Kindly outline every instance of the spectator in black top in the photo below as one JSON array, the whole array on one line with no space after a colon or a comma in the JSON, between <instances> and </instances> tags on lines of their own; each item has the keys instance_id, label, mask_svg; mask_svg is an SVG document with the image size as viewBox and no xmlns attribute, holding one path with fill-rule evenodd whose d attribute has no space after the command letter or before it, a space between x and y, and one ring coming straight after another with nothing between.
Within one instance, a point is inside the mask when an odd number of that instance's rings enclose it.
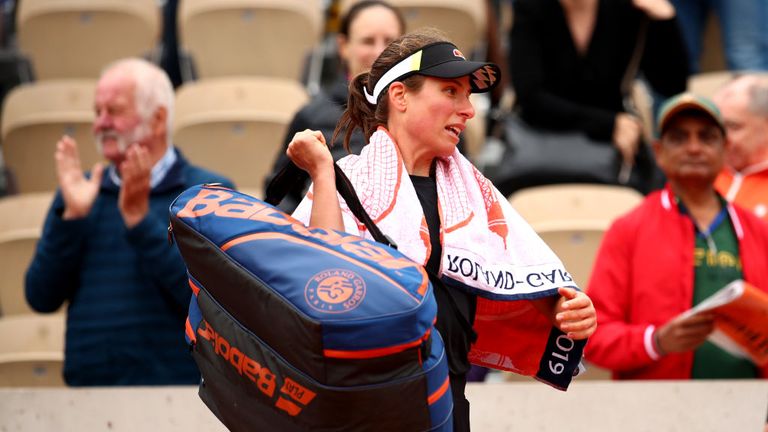
<instances>
[{"instance_id":1,"label":"spectator in black top","mask_svg":"<svg viewBox=\"0 0 768 432\"><path fill-rule=\"evenodd\" d=\"M613 143L625 162L632 164L642 141L642 123L636 115L626 111L622 91L622 81L636 47L641 23L649 17L645 43L638 70L655 91L666 98L686 89L688 65L685 48L678 28L675 9L667 0L514 0L514 23L510 37L510 65L511 81L515 91L517 109L529 124L551 130L579 130L594 139Z\"/></svg>"}]
</instances>

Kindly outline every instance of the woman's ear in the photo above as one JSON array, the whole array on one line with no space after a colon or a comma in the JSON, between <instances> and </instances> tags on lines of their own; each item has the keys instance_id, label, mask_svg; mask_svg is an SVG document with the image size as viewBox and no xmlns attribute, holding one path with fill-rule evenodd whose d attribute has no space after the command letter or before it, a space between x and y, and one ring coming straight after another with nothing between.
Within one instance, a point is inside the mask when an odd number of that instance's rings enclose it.
<instances>
[{"instance_id":1,"label":"woman's ear","mask_svg":"<svg viewBox=\"0 0 768 432\"><path fill-rule=\"evenodd\" d=\"M391 83L388 89L389 104L391 108L401 112L405 112L407 107L407 103L406 99L407 89L403 83L398 81L394 81L396 82Z\"/></svg>"},{"instance_id":2,"label":"woman's ear","mask_svg":"<svg viewBox=\"0 0 768 432\"><path fill-rule=\"evenodd\" d=\"M338 34L336 39L338 50L339 55L342 61L346 62L348 54L348 41L346 35Z\"/></svg>"}]
</instances>

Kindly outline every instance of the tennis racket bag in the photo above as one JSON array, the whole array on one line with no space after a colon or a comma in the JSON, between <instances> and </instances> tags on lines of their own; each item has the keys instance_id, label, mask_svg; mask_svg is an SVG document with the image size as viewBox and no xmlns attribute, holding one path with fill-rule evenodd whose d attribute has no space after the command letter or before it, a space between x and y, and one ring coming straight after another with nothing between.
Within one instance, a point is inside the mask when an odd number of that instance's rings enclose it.
<instances>
[{"instance_id":1,"label":"tennis racket bag","mask_svg":"<svg viewBox=\"0 0 768 432\"><path fill-rule=\"evenodd\" d=\"M229 429L237 431L452 431L452 404L445 350L439 334L433 327L437 308L430 281L423 268L389 246L348 234L307 227L271 205L242 193L211 184L189 188L172 203L170 232L186 264L192 293L185 335L202 376L199 392L201 399Z\"/></svg>"}]
</instances>

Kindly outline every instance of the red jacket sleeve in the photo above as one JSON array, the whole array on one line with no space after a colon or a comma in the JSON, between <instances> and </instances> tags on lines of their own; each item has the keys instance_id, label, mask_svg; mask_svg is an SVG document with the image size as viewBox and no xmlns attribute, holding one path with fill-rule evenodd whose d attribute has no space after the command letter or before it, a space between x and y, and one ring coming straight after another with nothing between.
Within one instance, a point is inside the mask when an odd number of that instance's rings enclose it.
<instances>
[{"instance_id":1,"label":"red jacket sleeve","mask_svg":"<svg viewBox=\"0 0 768 432\"><path fill-rule=\"evenodd\" d=\"M743 265L745 280L764 292L768 292L768 226L761 220L739 207L735 206L738 217L742 224L745 232L745 238L740 245L740 253ZM761 378L768 378L768 364L758 368Z\"/></svg>"}]
</instances>

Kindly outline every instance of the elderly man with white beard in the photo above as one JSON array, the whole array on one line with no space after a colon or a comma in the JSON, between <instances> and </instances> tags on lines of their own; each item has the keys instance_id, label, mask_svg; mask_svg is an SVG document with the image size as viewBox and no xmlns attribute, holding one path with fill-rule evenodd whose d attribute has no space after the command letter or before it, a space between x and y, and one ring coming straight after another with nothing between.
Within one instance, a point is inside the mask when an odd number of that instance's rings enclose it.
<instances>
[{"instance_id":1,"label":"elderly man with white beard","mask_svg":"<svg viewBox=\"0 0 768 432\"><path fill-rule=\"evenodd\" d=\"M183 262L176 248L167 242L168 206L179 193L192 185L215 182L233 186L228 179L190 164L172 144L170 138L174 97L172 84L162 70L141 59L123 59L107 67L98 81L94 101L95 118L93 128L98 148L108 165L96 164L88 175L82 171L76 142L65 135L57 144L55 159L59 188L49 211L34 258L27 272L25 290L28 303L38 312L54 312L65 304L67 312L64 377L68 385L81 386L196 384L200 377L184 340L185 315L191 295Z\"/></svg>"}]
</instances>

